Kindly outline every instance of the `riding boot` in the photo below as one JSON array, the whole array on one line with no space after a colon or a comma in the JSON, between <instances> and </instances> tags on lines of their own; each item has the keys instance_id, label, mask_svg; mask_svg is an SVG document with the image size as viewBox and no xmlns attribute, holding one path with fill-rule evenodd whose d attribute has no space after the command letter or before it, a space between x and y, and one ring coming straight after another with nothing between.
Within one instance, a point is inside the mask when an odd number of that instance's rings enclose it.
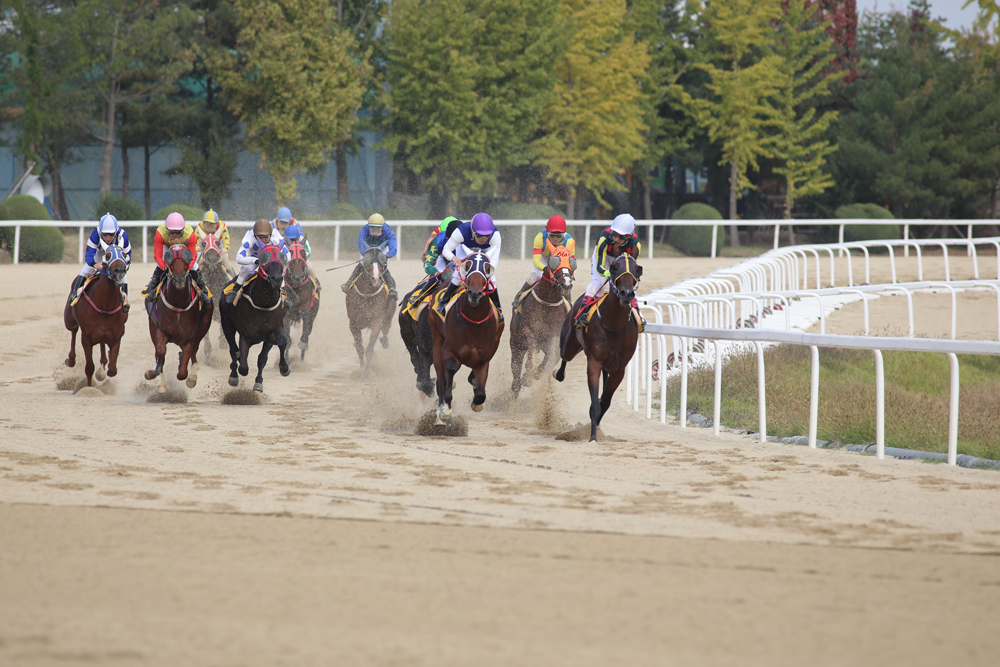
<instances>
[{"instance_id":1,"label":"riding boot","mask_svg":"<svg viewBox=\"0 0 1000 667\"><path fill-rule=\"evenodd\" d=\"M398 298L398 294L395 281L390 272L386 269L382 275L382 277L389 289L388 300L394 304L395 304Z\"/></svg>"},{"instance_id":2,"label":"riding boot","mask_svg":"<svg viewBox=\"0 0 1000 667\"><path fill-rule=\"evenodd\" d=\"M145 293L145 301L152 303L156 299L156 288L162 279L164 270L158 266L154 271L149 283L146 288Z\"/></svg>"},{"instance_id":3,"label":"riding boot","mask_svg":"<svg viewBox=\"0 0 1000 667\"><path fill-rule=\"evenodd\" d=\"M576 316L574 323L574 328L578 330L584 330L589 322L587 314L592 305L596 302L596 297L585 296L581 304L579 313Z\"/></svg>"},{"instance_id":4,"label":"riding boot","mask_svg":"<svg viewBox=\"0 0 1000 667\"><path fill-rule=\"evenodd\" d=\"M445 309L448 303L454 295L458 288L458 286L453 283L449 283L443 295L440 297L436 311L439 315L444 316L445 314Z\"/></svg>"},{"instance_id":5,"label":"riding boot","mask_svg":"<svg viewBox=\"0 0 1000 667\"><path fill-rule=\"evenodd\" d=\"M350 289L355 280L362 270L362 265L359 263L355 265L355 266L350 276L346 282L340 286L344 293L347 293Z\"/></svg>"},{"instance_id":6,"label":"riding boot","mask_svg":"<svg viewBox=\"0 0 1000 667\"><path fill-rule=\"evenodd\" d=\"M199 288L201 301L206 304L212 301L212 298L203 278L201 271L196 269L191 269L189 272Z\"/></svg>"},{"instance_id":7,"label":"riding boot","mask_svg":"<svg viewBox=\"0 0 1000 667\"><path fill-rule=\"evenodd\" d=\"M489 294L490 298L494 305L497 311L498 315L498 320L500 323L504 322L504 317L499 298L498 290L494 289L495 290Z\"/></svg>"},{"instance_id":8,"label":"riding boot","mask_svg":"<svg viewBox=\"0 0 1000 667\"><path fill-rule=\"evenodd\" d=\"M130 309L130 305L128 302L128 284L124 283L121 287L121 291L123 300L123 304L122 308L125 313L128 313Z\"/></svg>"},{"instance_id":9,"label":"riding boot","mask_svg":"<svg viewBox=\"0 0 1000 667\"><path fill-rule=\"evenodd\" d=\"M86 276L78 275L71 289L69 296L69 300L72 300L86 279Z\"/></svg>"},{"instance_id":10,"label":"riding boot","mask_svg":"<svg viewBox=\"0 0 1000 667\"><path fill-rule=\"evenodd\" d=\"M519 306L521 299L521 295L531 288L531 284L526 280L523 285L517 293L512 305L515 310Z\"/></svg>"},{"instance_id":11,"label":"riding boot","mask_svg":"<svg viewBox=\"0 0 1000 667\"><path fill-rule=\"evenodd\" d=\"M234 286L230 293L226 294L224 299L226 303L231 305L233 304L238 293L242 293L243 283L239 283L239 279L238 277L232 281L231 281Z\"/></svg>"}]
</instances>

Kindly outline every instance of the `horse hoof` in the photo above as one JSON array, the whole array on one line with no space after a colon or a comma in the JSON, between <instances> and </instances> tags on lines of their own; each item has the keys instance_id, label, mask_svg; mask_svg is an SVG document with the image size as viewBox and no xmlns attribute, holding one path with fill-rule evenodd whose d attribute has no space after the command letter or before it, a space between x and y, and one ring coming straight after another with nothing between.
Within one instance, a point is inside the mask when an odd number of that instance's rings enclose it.
<instances>
[{"instance_id":1,"label":"horse hoof","mask_svg":"<svg viewBox=\"0 0 1000 667\"><path fill-rule=\"evenodd\" d=\"M234 387L238 386L239 382L238 378L235 376L230 376L228 380L228 382L230 386Z\"/></svg>"},{"instance_id":2,"label":"horse hoof","mask_svg":"<svg viewBox=\"0 0 1000 667\"><path fill-rule=\"evenodd\" d=\"M152 380L157 376L156 372L151 370L147 370L144 374L144 378L148 381Z\"/></svg>"},{"instance_id":3,"label":"horse hoof","mask_svg":"<svg viewBox=\"0 0 1000 667\"><path fill-rule=\"evenodd\" d=\"M160 385L157 390L158 395L159 394L164 394L168 391L165 385Z\"/></svg>"},{"instance_id":4,"label":"horse hoof","mask_svg":"<svg viewBox=\"0 0 1000 667\"><path fill-rule=\"evenodd\" d=\"M309 349L309 347L308 342L304 341L300 341L298 345L298 348L303 351L305 351Z\"/></svg>"},{"instance_id":5,"label":"horse hoof","mask_svg":"<svg viewBox=\"0 0 1000 667\"><path fill-rule=\"evenodd\" d=\"M531 381L527 376L523 376L521 379L521 386L524 387L530 387L531 385Z\"/></svg>"},{"instance_id":6,"label":"horse hoof","mask_svg":"<svg viewBox=\"0 0 1000 667\"><path fill-rule=\"evenodd\" d=\"M95 373L94 376L97 381L102 381L106 378L106 374L105 374L104 370L99 368Z\"/></svg>"},{"instance_id":7,"label":"horse hoof","mask_svg":"<svg viewBox=\"0 0 1000 667\"><path fill-rule=\"evenodd\" d=\"M381 344L384 349L388 349L389 345L389 341L387 337L383 337L381 340Z\"/></svg>"},{"instance_id":8,"label":"horse hoof","mask_svg":"<svg viewBox=\"0 0 1000 667\"><path fill-rule=\"evenodd\" d=\"M74 367L75 365L75 360L71 360L67 358L67 359L64 360L65 365L68 367Z\"/></svg>"},{"instance_id":9,"label":"horse hoof","mask_svg":"<svg viewBox=\"0 0 1000 667\"><path fill-rule=\"evenodd\" d=\"M253 389L254 391L259 392L263 392L263 387L262 383L255 383Z\"/></svg>"},{"instance_id":10,"label":"horse hoof","mask_svg":"<svg viewBox=\"0 0 1000 667\"><path fill-rule=\"evenodd\" d=\"M472 406L472 410L477 413L482 411L484 406L482 405L484 404L473 404Z\"/></svg>"},{"instance_id":11,"label":"horse hoof","mask_svg":"<svg viewBox=\"0 0 1000 667\"><path fill-rule=\"evenodd\" d=\"M561 382L563 380L559 377L558 370L553 370L552 374L552 378L556 380Z\"/></svg>"},{"instance_id":12,"label":"horse hoof","mask_svg":"<svg viewBox=\"0 0 1000 667\"><path fill-rule=\"evenodd\" d=\"M283 368L282 369L279 365L279 372L281 376L286 377L290 375L290 369L287 365Z\"/></svg>"},{"instance_id":13,"label":"horse hoof","mask_svg":"<svg viewBox=\"0 0 1000 667\"><path fill-rule=\"evenodd\" d=\"M186 386L189 388L193 388L196 386L197 382L196 378L192 377L191 377L186 380Z\"/></svg>"},{"instance_id":14,"label":"horse hoof","mask_svg":"<svg viewBox=\"0 0 1000 667\"><path fill-rule=\"evenodd\" d=\"M447 426L446 422L442 421L441 417L436 417L434 424L434 426Z\"/></svg>"}]
</instances>

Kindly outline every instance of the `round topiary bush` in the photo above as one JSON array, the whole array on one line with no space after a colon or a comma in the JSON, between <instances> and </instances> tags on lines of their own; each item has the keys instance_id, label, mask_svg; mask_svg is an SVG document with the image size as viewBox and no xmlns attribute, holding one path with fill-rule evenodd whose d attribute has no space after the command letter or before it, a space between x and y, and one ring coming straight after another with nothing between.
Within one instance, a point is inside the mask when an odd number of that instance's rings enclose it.
<instances>
[{"instance_id":1,"label":"round topiary bush","mask_svg":"<svg viewBox=\"0 0 1000 667\"><path fill-rule=\"evenodd\" d=\"M495 219L504 220L536 220L547 221L552 215L562 215L562 212L548 205L533 203L500 202L490 207L487 212Z\"/></svg>"},{"instance_id":2,"label":"round topiary bush","mask_svg":"<svg viewBox=\"0 0 1000 667\"><path fill-rule=\"evenodd\" d=\"M350 203L338 203L333 204L329 212L329 220L356 221L368 220L367 218L358 207ZM387 220L391 216L385 216Z\"/></svg>"},{"instance_id":3,"label":"round topiary bush","mask_svg":"<svg viewBox=\"0 0 1000 667\"><path fill-rule=\"evenodd\" d=\"M20 221L25 220L47 220L52 219L47 209L41 202L29 195L15 195L0 203L0 220ZM15 230L13 226L0 226L0 245L13 249ZM22 228L22 244L24 237L26 228Z\"/></svg>"},{"instance_id":4,"label":"round topiary bush","mask_svg":"<svg viewBox=\"0 0 1000 667\"><path fill-rule=\"evenodd\" d=\"M143 206L135 200L129 197L120 197L112 195L107 195L98 199L95 205L95 218L98 219L107 213L114 215L119 221L140 220L145 219L145 214Z\"/></svg>"},{"instance_id":5,"label":"round topiary bush","mask_svg":"<svg viewBox=\"0 0 1000 667\"><path fill-rule=\"evenodd\" d=\"M899 226L895 224L886 224L882 225L846 225L844 231L844 242L854 242L872 240L896 240L901 238ZM892 213L883 207L869 203L862 204L858 203L838 207L834 212L837 219L894 219Z\"/></svg>"},{"instance_id":6,"label":"round topiary bush","mask_svg":"<svg viewBox=\"0 0 1000 667\"><path fill-rule=\"evenodd\" d=\"M60 230L55 227L23 227L21 231L20 246L20 262L35 262L58 263L62 261L65 244L65 240Z\"/></svg>"},{"instance_id":7,"label":"round topiary bush","mask_svg":"<svg viewBox=\"0 0 1000 667\"><path fill-rule=\"evenodd\" d=\"M184 204L174 204L160 209L153 214L153 220L164 221L169 214L173 212L178 212L184 217L186 222L195 226L200 223L204 212L201 208L192 205Z\"/></svg>"},{"instance_id":8,"label":"round topiary bush","mask_svg":"<svg viewBox=\"0 0 1000 667\"><path fill-rule=\"evenodd\" d=\"M671 227L670 236L670 244L687 255L691 256L706 257L711 255L713 227L709 226L694 226L676 225ZM716 208L706 204L693 202L681 206L670 218L674 220L723 220L722 216Z\"/></svg>"}]
</instances>

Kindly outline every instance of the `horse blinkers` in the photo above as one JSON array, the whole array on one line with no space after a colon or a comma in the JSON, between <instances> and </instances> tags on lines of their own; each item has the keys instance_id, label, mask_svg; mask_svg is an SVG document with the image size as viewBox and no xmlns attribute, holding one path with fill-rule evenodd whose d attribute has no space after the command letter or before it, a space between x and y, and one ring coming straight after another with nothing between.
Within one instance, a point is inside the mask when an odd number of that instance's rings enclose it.
<instances>
[{"instance_id":1,"label":"horse blinkers","mask_svg":"<svg viewBox=\"0 0 1000 667\"><path fill-rule=\"evenodd\" d=\"M120 286L124 281L128 268L127 263L121 250L116 248L115 251L108 250L103 257L104 271L114 282Z\"/></svg>"},{"instance_id":2,"label":"horse blinkers","mask_svg":"<svg viewBox=\"0 0 1000 667\"><path fill-rule=\"evenodd\" d=\"M623 254L611 264L611 285L612 289L623 305L629 304L635 296L635 289L637 284L642 273L642 268L628 254ZM626 276L632 277L632 284L623 289L618 286L618 281ZM631 263L635 265L635 273L633 273L630 267ZM624 261L624 268L621 268L621 261Z\"/></svg>"}]
</instances>

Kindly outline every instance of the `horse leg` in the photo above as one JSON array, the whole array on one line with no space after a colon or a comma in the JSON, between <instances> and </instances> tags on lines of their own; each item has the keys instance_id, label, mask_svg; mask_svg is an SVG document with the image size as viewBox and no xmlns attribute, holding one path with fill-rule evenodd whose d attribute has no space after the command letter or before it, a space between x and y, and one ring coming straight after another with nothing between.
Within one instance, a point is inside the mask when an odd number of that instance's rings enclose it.
<instances>
[{"instance_id":1,"label":"horse leg","mask_svg":"<svg viewBox=\"0 0 1000 667\"><path fill-rule=\"evenodd\" d=\"M222 322L222 327L225 338L228 345L231 359L230 368L231 374L228 380L230 386L238 386L237 368L240 351L237 345L235 327L230 324L225 318Z\"/></svg>"},{"instance_id":2,"label":"horse leg","mask_svg":"<svg viewBox=\"0 0 1000 667\"><path fill-rule=\"evenodd\" d=\"M555 338L549 338L540 349L543 356L536 369L533 377L539 378L543 375L544 371L551 359L555 357Z\"/></svg>"},{"instance_id":3,"label":"horse leg","mask_svg":"<svg viewBox=\"0 0 1000 667\"><path fill-rule=\"evenodd\" d=\"M599 426L602 418L609 408L614 394L623 379L626 371L622 370L613 374L604 373L604 384L600 404L601 409L598 421Z\"/></svg>"},{"instance_id":4,"label":"horse leg","mask_svg":"<svg viewBox=\"0 0 1000 667\"><path fill-rule=\"evenodd\" d=\"M179 362L177 376L177 380L182 381L188 379L188 367L191 357L191 347L189 342L181 347L181 351L179 355Z\"/></svg>"},{"instance_id":5,"label":"horse leg","mask_svg":"<svg viewBox=\"0 0 1000 667\"><path fill-rule=\"evenodd\" d=\"M71 342L70 351L68 356L64 363L65 363L67 367L74 367L76 362L76 353L75 349L76 337L79 326L70 329L71 335Z\"/></svg>"},{"instance_id":6,"label":"horse leg","mask_svg":"<svg viewBox=\"0 0 1000 667\"><path fill-rule=\"evenodd\" d=\"M472 401L472 407L473 411L478 412L482 411L486 397L485 387L489 370L489 362L484 362L474 369L470 375L470 382L474 388L474 397ZM471 382L473 373L475 382Z\"/></svg>"},{"instance_id":7,"label":"horse leg","mask_svg":"<svg viewBox=\"0 0 1000 667\"><path fill-rule=\"evenodd\" d=\"M601 401L599 397L600 383L602 371L602 361L592 358L588 358L588 366L587 370L588 380L588 385L591 397L590 417L591 419L591 433L590 442L597 442L596 430L603 414Z\"/></svg>"},{"instance_id":8,"label":"horse leg","mask_svg":"<svg viewBox=\"0 0 1000 667\"><path fill-rule=\"evenodd\" d=\"M266 365L269 352L273 344L268 338L266 338L262 343L262 348L257 361L257 374L255 378L254 391L263 392L263 379L262 374L263 370Z\"/></svg>"},{"instance_id":9,"label":"horse leg","mask_svg":"<svg viewBox=\"0 0 1000 667\"><path fill-rule=\"evenodd\" d=\"M374 349L376 343L380 332L378 326L373 326L370 330L370 335L368 344L365 353L365 358L364 365L366 375L370 366L373 355Z\"/></svg>"},{"instance_id":10,"label":"horse leg","mask_svg":"<svg viewBox=\"0 0 1000 667\"><path fill-rule=\"evenodd\" d=\"M311 309L307 308L302 313L302 328L299 345L298 346L303 353L308 349L308 339L312 329L312 316ZM289 335L291 331L291 327L289 327Z\"/></svg>"},{"instance_id":11,"label":"horse leg","mask_svg":"<svg viewBox=\"0 0 1000 667\"><path fill-rule=\"evenodd\" d=\"M525 346L527 342L526 338L518 332L512 327L510 340L511 354L511 364L512 378L511 389L516 399L521 388L529 385L524 379L522 375L522 366L524 362L525 354ZM523 316L521 320L523 327Z\"/></svg>"},{"instance_id":12,"label":"horse leg","mask_svg":"<svg viewBox=\"0 0 1000 667\"><path fill-rule=\"evenodd\" d=\"M84 369L87 381L87 386L89 387L93 385L93 377L95 366L93 359L93 345L88 336L81 330L81 346L82 346L85 358L85 367Z\"/></svg>"},{"instance_id":13,"label":"horse leg","mask_svg":"<svg viewBox=\"0 0 1000 667\"><path fill-rule=\"evenodd\" d=\"M189 388L194 388L197 383L197 378L198 366L197 355L198 343L189 343L190 351L190 368L186 382L186 386Z\"/></svg>"},{"instance_id":14,"label":"horse leg","mask_svg":"<svg viewBox=\"0 0 1000 667\"><path fill-rule=\"evenodd\" d=\"M388 301L387 303L386 312L381 325L381 342L383 349L388 349L389 345L389 340L388 336L391 329L391 325L392 319L395 314L395 301Z\"/></svg>"},{"instance_id":15,"label":"horse leg","mask_svg":"<svg viewBox=\"0 0 1000 667\"><path fill-rule=\"evenodd\" d=\"M288 349L290 345L290 337L283 331L278 331L276 344L279 350L279 372L283 377L287 377L290 373L290 369L288 361Z\"/></svg>"},{"instance_id":16,"label":"horse leg","mask_svg":"<svg viewBox=\"0 0 1000 667\"><path fill-rule=\"evenodd\" d=\"M167 343L165 335L157 328L153 334L154 352L155 365L153 369L146 372L144 376L147 381L159 377L158 393L166 393L166 387L165 378L163 374L163 369L165 361L166 347Z\"/></svg>"},{"instance_id":17,"label":"horse leg","mask_svg":"<svg viewBox=\"0 0 1000 667\"><path fill-rule=\"evenodd\" d=\"M349 326L354 340L355 346L359 359L359 363L363 368L365 364L365 350L362 338L362 330L358 328L353 323Z\"/></svg>"},{"instance_id":18,"label":"horse leg","mask_svg":"<svg viewBox=\"0 0 1000 667\"><path fill-rule=\"evenodd\" d=\"M564 381L565 377L565 371L567 363L567 360L562 360L559 368L553 371L552 377L559 382Z\"/></svg>"},{"instance_id":19,"label":"horse leg","mask_svg":"<svg viewBox=\"0 0 1000 667\"><path fill-rule=\"evenodd\" d=\"M100 350L100 366L96 368L95 377L97 381L103 381L106 377L105 369L107 365L107 358L106 347L104 343L99 344Z\"/></svg>"},{"instance_id":20,"label":"horse leg","mask_svg":"<svg viewBox=\"0 0 1000 667\"><path fill-rule=\"evenodd\" d=\"M109 354L109 360L107 374L108 377L115 377L117 374L117 362L120 350L121 338L118 338L114 343L110 345Z\"/></svg>"},{"instance_id":21,"label":"horse leg","mask_svg":"<svg viewBox=\"0 0 1000 667\"><path fill-rule=\"evenodd\" d=\"M249 366L248 362L250 345L249 340L241 334L239 344L239 360L238 368L239 374L245 377L249 374Z\"/></svg>"},{"instance_id":22,"label":"horse leg","mask_svg":"<svg viewBox=\"0 0 1000 667\"><path fill-rule=\"evenodd\" d=\"M444 356L442 352L443 358L444 382L443 393L441 390L441 383L439 380L439 419L443 419L446 422L450 422L452 410L453 389L454 383L454 377L460 366L458 360L452 355Z\"/></svg>"}]
</instances>

